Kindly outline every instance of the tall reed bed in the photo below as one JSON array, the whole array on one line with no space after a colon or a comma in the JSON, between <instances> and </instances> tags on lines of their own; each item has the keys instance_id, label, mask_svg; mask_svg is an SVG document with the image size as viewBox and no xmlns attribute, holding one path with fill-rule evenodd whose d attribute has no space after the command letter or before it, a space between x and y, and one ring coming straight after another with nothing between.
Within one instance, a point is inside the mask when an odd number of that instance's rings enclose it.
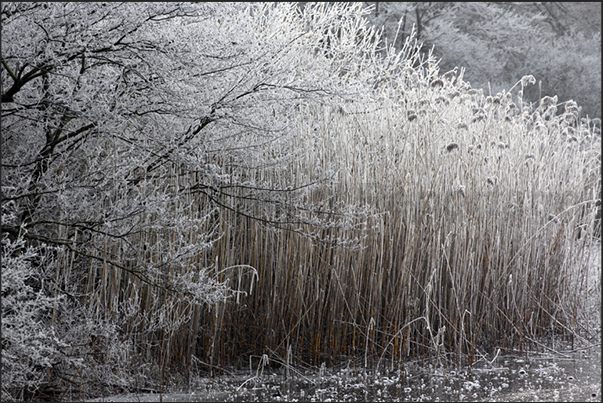
<instances>
[{"instance_id":1,"label":"tall reed bed","mask_svg":"<svg viewBox=\"0 0 603 403\"><path fill-rule=\"evenodd\" d=\"M552 99L535 108L513 103L510 95L485 96L467 87L460 76L455 80L420 79L416 87L370 102L345 102L340 105L300 104L290 141L276 142L264 152L274 155L295 155L281 168L256 166L244 169L228 160L228 153L212 156L211 168L237 185L216 193L199 192L200 175L166 164L168 181L147 186L167 186L182 196L164 208L184 215L179 228L162 226L162 215L151 212L143 219L155 224L124 239L98 239L96 259L92 259L86 281L87 308L97 323L108 323L107 329L90 328L87 335L90 353L113 345L114 360L143 365L149 376L166 377L168 369L211 369L260 365L266 355L275 362L317 365L344 357L391 359L399 361L426 356L470 365L477 355L492 353L498 348L519 349L541 345L541 337L560 333L573 337L585 337L579 324L587 290L586 271L575 270L593 243L596 221L595 201L600 197L600 138L592 124L578 122L573 103L558 104ZM198 294L174 293L174 281L207 286L205 295L216 299L205 301ZM193 249L185 256L175 256L172 251L184 245ZM130 257L128 243L148 245ZM68 276L69 256L65 254L62 275ZM565 109L559 116L550 110L558 106ZM105 260L122 262L122 267L106 264Z\"/></svg>"},{"instance_id":2,"label":"tall reed bed","mask_svg":"<svg viewBox=\"0 0 603 403\"><path fill-rule=\"evenodd\" d=\"M248 296L220 305L215 312L206 312L201 318L207 327L199 335L198 353L213 363L248 365L247 357L267 354L275 359L317 364L344 356L392 358L398 360L422 356L450 357L471 364L476 354L538 346L540 337L560 333L574 337L585 291L584 272L575 269L592 243L596 215L595 202L600 196L600 135L579 123L571 102L556 116L547 104L533 109L513 103L509 94L485 97L464 85L460 77L457 84L423 85L423 91L368 103L346 103L337 108L304 104L297 122L294 148L299 158L269 179L285 187L308 182L331 169L336 179L304 194L309 203L325 199L324 214L346 214L340 206L363 206L371 212L365 222L319 229L295 225L278 230L231 212L221 215L222 236L216 245L214 259L221 268L243 263L257 269L259 277L242 279L243 289L254 289ZM339 247L323 240L358 239L358 247ZM229 272L229 285L242 283L236 272Z\"/></svg>"}]
</instances>

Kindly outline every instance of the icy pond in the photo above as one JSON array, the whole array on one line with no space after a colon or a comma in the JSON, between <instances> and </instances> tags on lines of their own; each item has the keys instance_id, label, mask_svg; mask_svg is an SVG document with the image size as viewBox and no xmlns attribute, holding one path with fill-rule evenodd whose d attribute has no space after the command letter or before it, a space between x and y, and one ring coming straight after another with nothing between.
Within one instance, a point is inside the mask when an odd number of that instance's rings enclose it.
<instances>
[{"instance_id":1,"label":"icy pond","mask_svg":"<svg viewBox=\"0 0 603 403\"><path fill-rule=\"evenodd\" d=\"M286 377L284 373L242 374L199 379L192 385L190 392L176 392L161 394L130 394L97 399L92 401L135 402L191 402L214 401L250 402L255 401L288 401L292 402L311 401L463 401L573 401L577 402L601 401L601 362L600 345L593 348L555 357L550 354L530 354L529 358L500 356L492 362L485 362L481 365L475 365L472 370L459 371L435 369L428 366L406 365L404 370L374 372L344 368L336 370L323 369L309 374Z\"/></svg>"}]
</instances>

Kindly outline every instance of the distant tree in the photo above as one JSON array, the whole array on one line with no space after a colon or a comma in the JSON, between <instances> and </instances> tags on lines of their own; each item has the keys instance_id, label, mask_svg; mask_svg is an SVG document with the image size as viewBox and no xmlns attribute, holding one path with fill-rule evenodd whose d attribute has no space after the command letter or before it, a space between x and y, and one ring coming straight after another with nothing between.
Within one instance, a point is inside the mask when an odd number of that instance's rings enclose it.
<instances>
[{"instance_id":1,"label":"distant tree","mask_svg":"<svg viewBox=\"0 0 603 403\"><path fill-rule=\"evenodd\" d=\"M509 88L523 76L533 74L540 83L525 94L524 100L535 102L541 97L558 95L561 101L572 99L583 107L583 116L600 117L601 70L600 33L590 36L571 27L560 19L564 6L558 3L502 3L482 2L468 3L450 2L431 5L426 3L406 2L402 3L381 3L379 15L369 17L378 26L384 26L384 36L392 41L400 19L402 27L399 36L408 35L414 24L418 40L424 44L424 51L435 45L434 55L440 59L441 70L446 71L458 66L465 68L465 78L476 88L483 88L487 93L490 87L493 94L505 88Z\"/></svg>"}]
</instances>

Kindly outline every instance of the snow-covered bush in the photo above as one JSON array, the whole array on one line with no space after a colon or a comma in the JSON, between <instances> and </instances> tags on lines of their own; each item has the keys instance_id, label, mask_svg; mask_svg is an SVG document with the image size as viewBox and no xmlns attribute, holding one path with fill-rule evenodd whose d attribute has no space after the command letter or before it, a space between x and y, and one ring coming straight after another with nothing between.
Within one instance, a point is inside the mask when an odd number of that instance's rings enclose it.
<instances>
[{"instance_id":1,"label":"snow-covered bush","mask_svg":"<svg viewBox=\"0 0 603 403\"><path fill-rule=\"evenodd\" d=\"M2 400L29 397L35 394L39 388L47 382L46 372L65 361L67 344L63 340L64 335L57 333L52 325L53 311L65 295L55 296L51 287L52 279L51 268L55 262L51 254L38 247L28 246L22 236L12 241L5 233L2 240L2 284L1 288L2 308Z\"/></svg>"}]
</instances>

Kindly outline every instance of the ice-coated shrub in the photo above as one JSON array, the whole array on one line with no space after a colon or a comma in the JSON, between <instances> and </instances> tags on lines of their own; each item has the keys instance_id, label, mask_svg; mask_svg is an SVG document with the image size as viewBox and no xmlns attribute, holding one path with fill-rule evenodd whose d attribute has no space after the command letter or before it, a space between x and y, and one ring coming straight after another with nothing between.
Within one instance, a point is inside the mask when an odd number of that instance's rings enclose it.
<instances>
[{"instance_id":1,"label":"ice-coated shrub","mask_svg":"<svg viewBox=\"0 0 603 403\"><path fill-rule=\"evenodd\" d=\"M28 246L22 236L12 240L5 234L2 240L2 283L1 287L2 307L2 401L34 396L38 389L48 382L47 372L65 361L68 347L63 334L58 333L52 325L52 313L57 304L61 304L64 295L55 296L50 286L52 279L50 269L55 263L51 254L38 247Z\"/></svg>"}]
</instances>

